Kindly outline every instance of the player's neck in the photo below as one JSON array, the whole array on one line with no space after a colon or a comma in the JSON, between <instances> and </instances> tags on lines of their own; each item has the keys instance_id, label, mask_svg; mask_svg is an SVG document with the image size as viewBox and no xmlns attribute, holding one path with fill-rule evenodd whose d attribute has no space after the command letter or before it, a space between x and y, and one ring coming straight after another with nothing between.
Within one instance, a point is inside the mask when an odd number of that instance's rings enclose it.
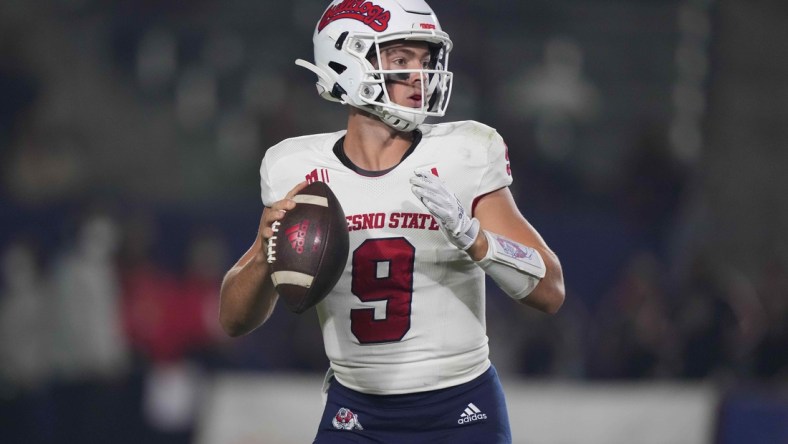
<instances>
[{"instance_id":1,"label":"player's neck","mask_svg":"<svg viewBox=\"0 0 788 444\"><path fill-rule=\"evenodd\" d=\"M344 143L344 153L352 163L361 168L370 171L381 171L397 165L411 146L413 139L412 133L400 132L390 127L375 117L364 113L351 113L348 122L348 128Z\"/></svg>"}]
</instances>

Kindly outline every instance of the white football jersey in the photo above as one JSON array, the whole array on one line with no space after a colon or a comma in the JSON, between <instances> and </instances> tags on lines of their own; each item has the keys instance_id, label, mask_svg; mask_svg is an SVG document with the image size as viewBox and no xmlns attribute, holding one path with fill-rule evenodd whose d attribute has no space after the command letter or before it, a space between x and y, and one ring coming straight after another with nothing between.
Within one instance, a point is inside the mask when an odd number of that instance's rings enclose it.
<instances>
[{"instance_id":1,"label":"white football jersey","mask_svg":"<svg viewBox=\"0 0 788 444\"><path fill-rule=\"evenodd\" d=\"M467 382L482 374L489 366L485 318L485 274L467 254L449 243L426 208L412 192L409 180L416 168L426 168L439 176L467 210L472 209L477 198L512 183L505 143L494 129L474 121L419 126L422 138L397 166L381 175L359 171L335 155L334 146L346 131L287 139L269 149L263 159L261 169L262 201L268 207L281 198L298 182L320 180L328 184L341 203L348 222L350 248L344 272L334 289L317 307L326 352L337 381L352 389L369 394L399 394L439 389Z\"/></svg>"}]
</instances>

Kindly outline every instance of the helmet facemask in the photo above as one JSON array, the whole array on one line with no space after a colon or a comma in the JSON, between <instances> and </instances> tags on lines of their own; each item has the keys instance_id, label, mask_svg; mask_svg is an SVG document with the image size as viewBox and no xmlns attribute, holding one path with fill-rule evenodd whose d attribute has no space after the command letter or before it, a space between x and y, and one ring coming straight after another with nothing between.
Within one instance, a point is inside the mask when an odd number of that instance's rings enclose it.
<instances>
[{"instance_id":1,"label":"helmet facemask","mask_svg":"<svg viewBox=\"0 0 788 444\"><path fill-rule=\"evenodd\" d=\"M386 123L399 130L410 131L420 124L428 117L439 117L445 114L450 98L452 83L452 73L447 70L450 43L439 43L427 42L430 49L430 61L428 67L419 69L384 69L379 62L377 67L370 62L371 55L378 61L383 61L381 47L388 43L398 41L423 41L416 38L402 39L397 36L389 36L384 40L374 35L361 37L357 35L347 39L349 45L371 47L362 63L365 69L358 91L358 97L366 106L360 107L379 117ZM415 74L420 77L421 97L421 105L415 108L397 104L391 98L387 86L389 82L404 82ZM368 44L358 44L366 39Z\"/></svg>"}]
</instances>

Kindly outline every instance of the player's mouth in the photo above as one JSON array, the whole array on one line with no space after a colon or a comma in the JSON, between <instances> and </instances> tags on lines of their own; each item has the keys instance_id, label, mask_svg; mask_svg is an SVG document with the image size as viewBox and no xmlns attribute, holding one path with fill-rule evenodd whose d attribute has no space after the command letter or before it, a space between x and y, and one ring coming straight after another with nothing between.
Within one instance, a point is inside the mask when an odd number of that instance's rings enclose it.
<instances>
[{"instance_id":1,"label":"player's mouth","mask_svg":"<svg viewBox=\"0 0 788 444\"><path fill-rule=\"evenodd\" d=\"M421 107L422 105L422 98L421 94L412 94L408 99L410 100L412 108L413 107Z\"/></svg>"}]
</instances>

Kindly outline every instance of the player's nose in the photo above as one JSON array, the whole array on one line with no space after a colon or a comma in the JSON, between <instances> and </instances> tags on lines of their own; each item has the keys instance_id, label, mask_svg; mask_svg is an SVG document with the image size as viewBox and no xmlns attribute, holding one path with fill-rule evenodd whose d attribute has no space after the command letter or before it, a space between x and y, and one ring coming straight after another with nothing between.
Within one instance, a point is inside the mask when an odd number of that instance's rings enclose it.
<instances>
[{"instance_id":1,"label":"player's nose","mask_svg":"<svg viewBox=\"0 0 788 444\"><path fill-rule=\"evenodd\" d=\"M419 71L414 71L416 72L411 72L408 81L413 84L420 83L424 81L424 75L423 73Z\"/></svg>"}]
</instances>

